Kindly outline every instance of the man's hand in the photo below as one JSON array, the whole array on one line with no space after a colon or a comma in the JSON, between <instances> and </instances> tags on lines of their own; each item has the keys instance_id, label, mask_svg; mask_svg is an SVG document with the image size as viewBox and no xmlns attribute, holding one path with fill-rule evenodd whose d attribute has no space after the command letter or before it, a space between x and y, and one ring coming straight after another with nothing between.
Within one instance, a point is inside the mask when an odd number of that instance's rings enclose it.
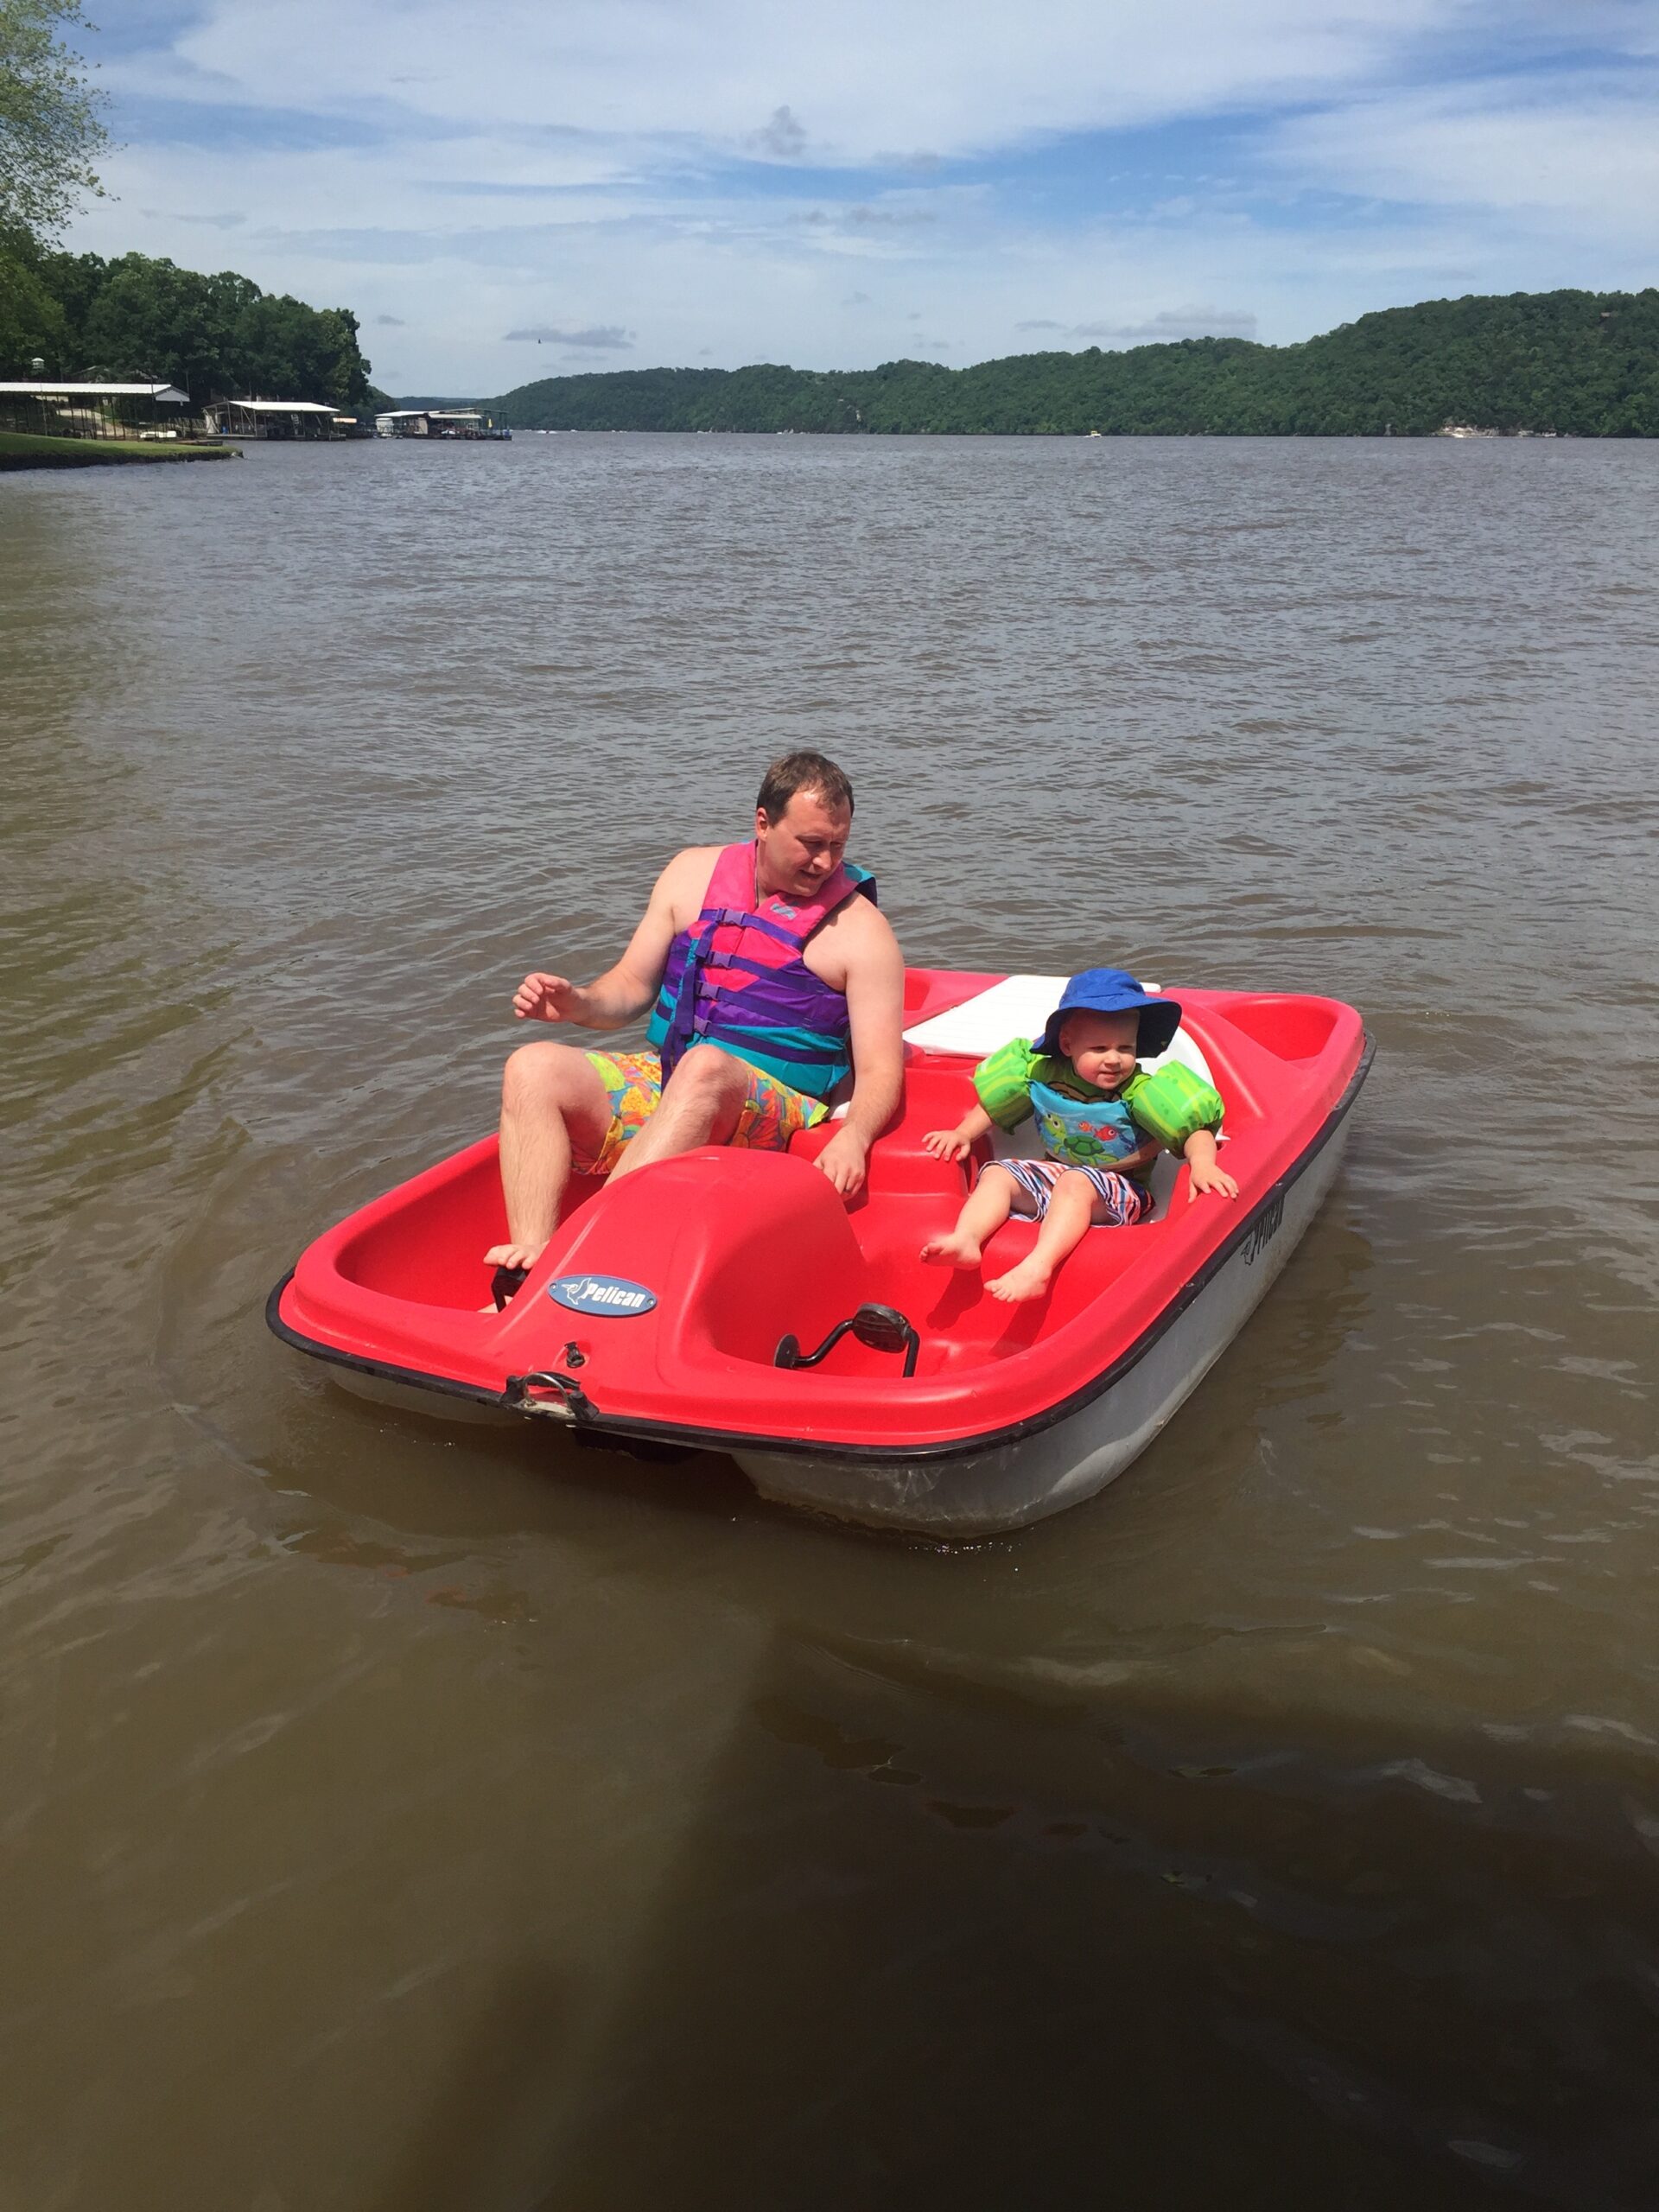
<instances>
[{"instance_id":1,"label":"man's hand","mask_svg":"<svg viewBox=\"0 0 1659 2212\"><path fill-rule=\"evenodd\" d=\"M923 1147L934 1156L944 1160L959 1160L967 1157L971 1149L971 1137L960 1128L927 1132L922 1138Z\"/></svg>"},{"instance_id":2,"label":"man's hand","mask_svg":"<svg viewBox=\"0 0 1659 2212\"><path fill-rule=\"evenodd\" d=\"M560 976L538 971L527 976L513 996L513 1011L518 1020L536 1019L553 1022L580 1019L579 1006L584 995L581 988Z\"/></svg>"},{"instance_id":3,"label":"man's hand","mask_svg":"<svg viewBox=\"0 0 1659 2212\"><path fill-rule=\"evenodd\" d=\"M863 1139L843 1122L813 1163L842 1197L852 1197L862 1185L866 1178L868 1149Z\"/></svg>"}]
</instances>

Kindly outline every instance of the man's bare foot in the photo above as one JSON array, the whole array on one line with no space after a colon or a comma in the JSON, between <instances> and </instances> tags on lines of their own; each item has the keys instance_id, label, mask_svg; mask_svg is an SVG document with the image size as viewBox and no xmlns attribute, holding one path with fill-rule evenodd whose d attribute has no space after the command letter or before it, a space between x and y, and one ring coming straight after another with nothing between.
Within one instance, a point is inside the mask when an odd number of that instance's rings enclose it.
<instances>
[{"instance_id":1,"label":"man's bare foot","mask_svg":"<svg viewBox=\"0 0 1659 2212\"><path fill-rule=\"evenodd\" d=\"M982 1247L974 1238L958 1230L930 1239L921 1249L920 1256L924 1261L964 1268L976 1268L981 1264Z\"/></svg>"},{"instance_id":2,"label":"man's bare foot","mask_svg":"<svg viewBox=\"0 0 1659 2212\"><path fill-rule=\"evenodd\" d=\"M1046 1292L1052 1280L1052 1271L1039 1267L1033 1259L1028 1258L1003 1274L987 1281L985 1287L992 1296L1003 1302L1023 1302L1037 1299Z\"/></svg>"},{"instance_id":3,"label":"man's bare foot","mask_svg":"<svg viewBox=\"0 0 1659 2212\"><path fill-rule=\"evenodd\" d=\"M491 1301L478 1310L489 1315L505 1310L544 1247L508 1242L492 1248L485 1255L484 1265L493 1269Z\"/></svg>"},{"instance_id":4,"label":"man's bare foot","mask_svg":"<svg viewBox=\"0 0 1659 2212\"><path fill-rule=\"evenodd\" d=\"M546 1245L508 1242L492 1247L483 1256L483 1264L487 1268L502 1267L529 1269L535 1264Z\"/></svg>"}]
</instances>

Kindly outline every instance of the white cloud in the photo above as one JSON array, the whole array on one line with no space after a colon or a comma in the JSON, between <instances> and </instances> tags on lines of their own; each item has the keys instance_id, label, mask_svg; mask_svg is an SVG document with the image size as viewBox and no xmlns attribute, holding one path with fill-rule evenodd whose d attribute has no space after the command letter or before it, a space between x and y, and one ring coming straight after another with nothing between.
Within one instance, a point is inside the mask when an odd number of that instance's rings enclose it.
<instances>
[{"instance_id":1,"label":"white cloud","mask_svg":"<svg viewBox=\"0 0 1659 2212\"><path fill-rule=\"evenodd\" d=\"M767 157L779 160L798 160L804 154L808 143L806 132L786 104L777 106L765 128L750 134L745 143L750 149Z\"/></svg>"},{"instance_id":2,"label":"white cloud","mask_svg":"<svg viewBox=\"0 0 1659 2212\"><path fill-rule=\"evenodd\" d=\"M130 128L106 176L121 198L87 209L74 243L109 254L134 247L198 266L229 257L265 287L355 308L365 326L396 330L404 389L503 391L525 376L524 329L596 364L628 345L639 361L855 365L916 350L918 327L953 330L953 361L1007 352L1013 331L1118 344L1208 331L1298 339L1368 309L1442 292L1647 283L1659 242L1659 116L1644 64L1600 75L1520 67L1560 17L1555 0L1183 1L1102 22L1096 0L1058 0L1032 16L1003 0L849 0L838 12L779 10L770 0L503 1L487 43L455 40L453 11L432 0L367 0L345 12L315 0L213 0L174 49L110 56L102 76L114 92L184 104ZM1650 6L1581 0L1573 35L1658 47ZM283 143L283 109L324 117L342 143ZM1148 153L1116 127L1179 124L1179 150ZM1059 132L1090 132L1050 175L1036 168ZM1478 36L1517 74L1480 76ZM199 143L228 102L223 146ZM972 184L948 165L982 156Z\"/></svg>"},{"instance_id":3,"label":"white cloud","mask_svg":"<svg viewBox=\"0 0 1659 2212\"><path fill-rule=\"evenodd\" d=\"M1503 78L1389 95L1286 122L1274 132L1272 157L1281 168L1300 178L1395 202L1483 208L1619 241L1659 247L1659 73L1643 70L1615 83L1579 77L1546 85Z\"/></svg>"},{"instance_id":4,"label":"white cloud","mask_svg":"<svg viewBox=\"0 0 1659 2212\"><path fill-rule=\"evenodd\" d=\"M878 227L905 227L937 222L940 219L938 211L922 207L888 207L859 204L832 209L816 207L793 219L811 226L867 228Z\"/></svg>"},{"instance_id":5,"label":"white cloud","mask_svg":"<svg viewBox=\"0 0 1659 2212\"><path fill-rule=\"evenodd\" d=\"M1468 12L1461 0L1169 0L1157 10L1116 10L1105 36L1097 0L1052 0L1041 10L1014 10L1008 0L844 0L836 10L779 10L772 0L706 0L666 10L654 0L574 0L551 10L537 0L501 0L487 41L457 41L453 8L435 0L367 0L346 12L323 0L289 0L278 10L219 0L177 43L180 68L168 86L279 106L330 105L344 83L377 88L396 76L398 99L425 118L501 130L556 124L624 136L670 133L792 159L810 142L815 159L865 162L895 147L925 147L934 157L986 150L1032 133L1102 129L1263 101L1311 98L1369 79L1417 35L1455 27Z\"/></svg>"},{"instance_id":6,"label":"white cloud","mask_svg":"<svg viewBox=\"0 0 1659 2212\"><path fill-rule=\"evenodd\" d=\"M571 348L603 351L632 349L635 334L616 325L592 326L574 329L543 325L508 330L504 342L532 341L537 343L556 343Z\"/></svg>"},{"instance_id":7,"label":"white cloud","mask_svg":"<svg viewBox=\"0 0 1659 2212\"><path fill-rule=\"evenodd\" d=\"M246 214L240 211L227 211L221 213L204 213L170 209L143 208L140 212L146 219L174 222L181 225L206 226L224 230L237 228L247 222Z\"/></svg>"},{"instance_id":8,"label":"white cloud","mask_svg":"<svg viewBox=\"0 0 1659 2212\"><path fill-rule=\"evenodd\" d=\"M1126 323L1084 322L1071 326L1069 336L1122 343L1166 342L1203 336L1255 338L1258 319L1254 314L1196 306L1159 311L1140 321ZM1056 327L1033 324L1020 327Z\"/></svg>"}]
</instances>

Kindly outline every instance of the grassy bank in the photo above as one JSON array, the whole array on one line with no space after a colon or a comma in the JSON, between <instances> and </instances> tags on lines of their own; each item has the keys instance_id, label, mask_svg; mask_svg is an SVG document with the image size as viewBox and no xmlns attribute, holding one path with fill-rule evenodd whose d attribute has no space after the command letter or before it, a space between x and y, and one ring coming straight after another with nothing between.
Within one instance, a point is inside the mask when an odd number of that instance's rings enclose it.
<instances>
[{"instance_id":1,"label":"grassy bank","mask_svg":"<svg viewBox=\"0 0 1659 2212\"><path fill-rule=\"evenodd\" d=\"M35 467L81 467L134 462L181 461L228 457L237 449L222 445L65 438L0 430L0 471Z\"/></svg>"}]
</instances>

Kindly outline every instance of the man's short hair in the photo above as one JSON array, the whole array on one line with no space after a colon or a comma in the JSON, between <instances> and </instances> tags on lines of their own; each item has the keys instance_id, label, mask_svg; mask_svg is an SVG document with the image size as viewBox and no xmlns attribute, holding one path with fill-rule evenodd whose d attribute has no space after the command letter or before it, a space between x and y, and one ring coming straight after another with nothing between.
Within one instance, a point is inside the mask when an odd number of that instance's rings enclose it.
<instances>
[{"instance_id":1,"label":"man's short hair","mask_svg":"<svg viewBox=\"0 0 1659 2212\"><path fill-rule=\"evenodd\" d=\"M828 810L854 811L853 786L844 772L826 756L813 751L796 751L774 760L765 772L755 804L773 823L781 819L793 798L804 791L816 794Z\"/></svg>"}]
</instances>

